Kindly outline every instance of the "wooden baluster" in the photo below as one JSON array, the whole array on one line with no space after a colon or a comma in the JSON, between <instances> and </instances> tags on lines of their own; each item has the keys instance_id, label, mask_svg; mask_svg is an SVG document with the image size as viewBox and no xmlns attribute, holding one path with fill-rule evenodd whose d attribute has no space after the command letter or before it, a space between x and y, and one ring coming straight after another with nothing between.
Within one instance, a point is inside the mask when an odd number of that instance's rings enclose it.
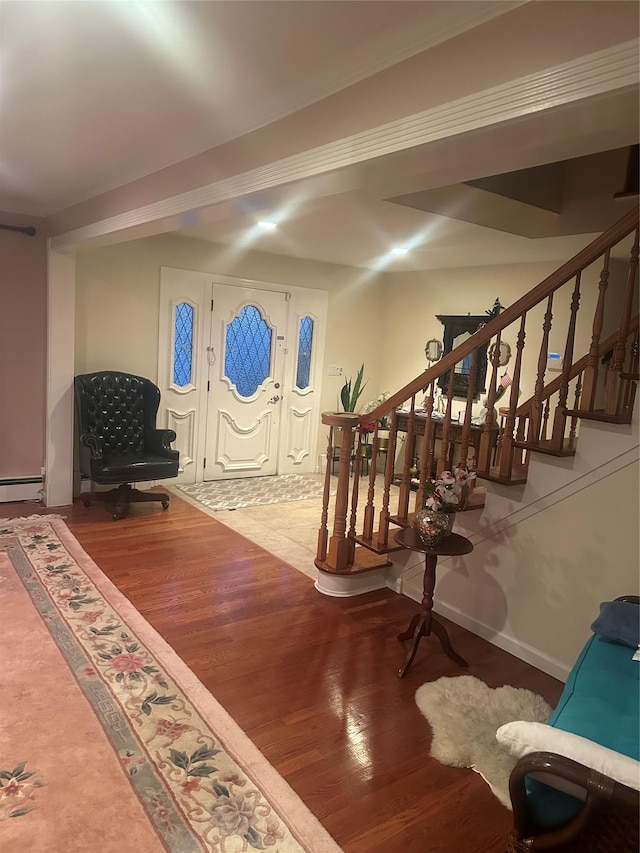
<instances>
[{"instance_id":1,"label":"wooden baluster","mask_svg":"<svg viewBox=\"0 0 640 853\"><path fill-rule=\"evenodd\" d=\"M349 497L349 488L354 437L354 427L358 421L358 415L351 415L348 420L347 413L339 415L342 429L342 437L334 511L334 521L332 534L329 540L329 545L327 557L327 567L336 570L346 569L353 565L355 546L354 541L346 536L346 526Z\"/></svg>"},{"instance_id":2,"label":"wooden baluster","mask_svg":"<svg viewBox=\"0 0 640 853\"><path fill-rule=\"evenodd\" d=\"M364 444L362 432L358 431L356 452L352 463L353 473L353 482L352 487L350 520L348 536L352 541L356 533L357 511L359 492L360 473L363 456L362 455L362 448Z\"/></svg>"},{"instance_id":3,"label":"wooden baluster","mask_svg":"<svg viewBox=\"0 0 640 853\"><path fill-rule=\"evenodd\" d=\"M371 539L373 531L373 526L375 511L374 502L377 461L379 441L378 434L378 425L377 422L373 436L371 457L369 461L370 466L369 471L367 501L365 508L363 526L363 536L367 539Z\"/></svg>"},{"instance_id":4,"label":"wooden baluster","mask_svg":"<svg viewBox=\"0 0 640 853\"><path fill-rule=\"evenodd\" d=\"M516 441L522 442L527 440L532 431L532 422L529 414L522 414L517 417L515 428ZM514 464L524 465L527 454L525 448L514 448Z\"/></svg>"},{"instance_id":5,"label":"wooden baluster","mask_svg":"<svg viewBox=\"0 0 640 853\"><path fill-rule=\"evenodd\" d=\"M454 390L454 375L455 365L450 372L449 381L447 391L447 402L442 431L440 456L438 461L436 473L438 477L447 469L449 448L449 439L451 420L451 413Z\"/></svg>"},{"instance_id":6,"label":"wooden baluster","mask_svg":"<svg viewBox=\"0 0 640 853\"><path fill-rule=\"evenodd\" d=\"M497 381L500 353L501 333L499 332L495 341L491 358L492 370L487 397L487 409L483 431L480 442L479 457L477 461L477 471L488 473L491 466L492 432L494 425L493 417L497 387ZM501 431L499 431L496 446L494 464L498 464Z\"/></svg>"},{"instance_id":7,"label":"wooden baluster","mask_svg":"<svg viewBox=\"0 0 640 853\"><path fill-rule=\"evenodd\" d=\"M639 368L639 329L636 328L633 335L633 341L630 350L629 368L628 371L630 378L636 377L636 381L638 381L637 376Z\"/></svg>"},{"instance_id":8,"label":"wooden baluster","mask_svg":"<svg viewBox=\"0 0 640 853\"><path fill-rule=\"evenodd\" d=\"M329 427L328 442L326 456L326 465L323 492L323 500L321 518L321 522L318 534L318 541L316 557L320 561L325 561L327 554L328 530L328 512L330 493L331 467L331 461L333 457L333 427Z\"/></svg>"},{"instance_id":9,"label":"wooden baluster","mask_svg":"<svg viewBox=\"0 0 640 853\"><path fill-rule=\"evenodd\" d=\"M424 495L424 487L427 480L431 478L433 459L433 439L434 425L432 419L433 406L435 387L435 379L431 384L427 397L425 399L425 428L422 442L420 474L419 475L419 486L416 494L415 507L416 512L420 511L423 507Z\"/></svg>"},{"instance_id":10,"label":"wooden baluster","mask_svg":"<svg viewBox=\"0 0 640 853\"><path fill-rule=\"evenodd\" d=\"M500 467L499 471L500 477L509 480L513 469L513 449L515 418L515 414L519 392L523 347L524 349L526 334L525 330L526 322L526 312L522 317L516 345L516 358L510 396L510 404L506 419L501 449Z\"/></svg>"},{"instance_id":11,"label":"wooden baluster","mask_svg":"<svg viewBox=\"0 0 640 853\"><path fill-rule=\"evenodd\" d=\"M477 347L473 353L469 376L468 377L468 390L466 404L465 414L461 438L460 458L458 464L466 468L467 463L468 449L471 430L471 423L473 400L478 364L479 351Z\"/></svg>"},{"instance_id":12,"label":"wooden baluster","mask_svg":"<svg viewBox=\"0 0 640 853\"><path fill-rule=\"evenodd\" d=\"M402 520L406 520L408 516L408 509L410 492L411 476L410 470L413 464L413 459L415 451L415 393L411 399L405 444L404 461L398 500L398 518Z\"/></svg>"},{"instance_id":13,"label":"wooden baluster","mask_svg":"<svg viewBox=\"0 0 640 853\"><path fill-rule=\"evenodd\" d=\"M632 343L629 349L629 361L628 370L622 374L624 385L624 395L621 413L628 417L628 422L631 422L632 415L639 372L639 330L636 328L632 338Z\"/></svg>"},{"instance_id":14,"label":"wooden baluster","mask_svg":"<svg viewBox=\"0 0 640 853\"><path fill-rule=\"evenodd\" d=\"M546 440L548 435L548 422L550 414L550 399L547 399L544 409L543 419L541 440Z\"/></svg>"},{"instance_id":15,"label":"wooden baluster","mask_svg":"<svg viewBox=\"0 0 640 853\"><path fill-rule=\"evenodd\" d=\"M574 403L573 410L578 412L581 398L582 388L582 381L583 373L578 375L575 388ZM575 443L577 435L577 424L578 420L577 416L573 415L570 420L569 445L573 446Z\"/></svg>"},{"instance_id":16,"label":"wooden baluster","mask_svg":"<svg viewBox=\"0 0 640 853\"><path fill-rule=\"evenodd\" d=\"M629 336L630 320L632 315L634 296L638 267L639 245L639 230L635 229L635 236L630 258L626 289L621 318L618 338L607 376L607 384L605 392L605 413L615 415L621 414L623 397L621 376L625 359L627 342Z\"/></svg>"},{"instance_id":17,"label":"wooden baluster","mask_svg":"<svg viewBox=\"0 0 640 853\"><path fill-rule=\"evenodd\" d=\"M385 464L384 488L382 501L382 505L379 518L379 525L377 541L379 547L383 548L388 545L390 511L389 513L390 489L394 474L396 449L397 443L397 417L395 409L391 412L391 420L389 432L389 444Z\"/></svg>"},{"instance_id":18,"label":"wooden baluster","mask_svg":"<svg viewBox=\"0 0 640 853\"><path fill-rule=\"evenodd\" d=\"M499 470L501 456L502 442L504 431L506 418L503 414L501 408L499 415L499 427L493 463Z\"/></svg>"},{"instance_id":19,"label":"wooden baluster","mask_svg":"<svg viewBox=\"0 0 640 853\"><path fill-rule=\"evenodd\" d=\"M592 338L587 359L587 365L584 372L583 391L581 399L581 411L592 411L595 402L596 388L598 376L599 352L600 339L603 326L606 293L608 288L610 253L610 248L604 252L604 264L600 275L598 300L594 317L592 332Z\"/></svg>"},{"instance_id":20,"label":"wooden baluster","mask_svg":"<svg viewBox=\"0 0 640 853\"><path fill-rule=\"evenodd\" d=\"M429 410L431 414L428 425L428 435L427 457L426 478L431 479L435 470L435 451L436 429L435 422L432 418L433 409L433 405L435 401L435 380L432 384L431 406ZM427 444L427 439L425 436L425 444ZM427 424L424 428L427 429Z\"/></svg>"},{"instance_id":21,"label":"wooden baluster","mask_svg":"<svg viewBox=\"0 0 640 853\"><path fill-rule=\"evenodd\" d=\"M573 364L573 355L577 314L580 302L580 294L581 272L577 273L571 301L570 318L567 337L563 359L562 375L558 402L554 414L551 439L551 445L558 450L563 450L566 420L567 402L570 375Z\"/></svg>"},{"instance_id":22,"label":"wooden baluster","mask_svg":"<svg viewBox=\"0 0 640 853\"><path fill-rule=\"evenodd\" d=\"M551 329L553 316L552 311L553 293L549 295L543 325L543 335L538 360L537 374L534 386L534 396L532 404L531 421L528 433L528 440L534 444L538 444L540 439L540 431L542 420L543 397L545 382L545 374L549 348L549 333Z\"/></svg>"}]
</instances>

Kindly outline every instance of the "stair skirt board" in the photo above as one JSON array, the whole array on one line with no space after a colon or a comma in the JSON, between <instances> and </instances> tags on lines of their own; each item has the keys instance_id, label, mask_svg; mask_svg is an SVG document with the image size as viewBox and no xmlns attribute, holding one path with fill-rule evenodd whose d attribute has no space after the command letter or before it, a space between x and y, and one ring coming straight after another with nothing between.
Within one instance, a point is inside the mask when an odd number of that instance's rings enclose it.
<instances>
[{"instance_id":1,"label":"stair skirt board","mask_svg":"<svg viewBox=\"0 0 640 853\"><path fill-rule=\"evenodd\" d=\"M362 574L348 575L336 573L330 573L319 570L317 572L317 578L314 585L318 592L331 597L352 597L387 588L388 584L387 573L389 569L381 568Z\"/></svg>"},{"instance_id":2,"label":"stair skirt board","mask_svg":"<svg viewBox=\"0 0 640 853\"><path fill-rule=\"evenodd\" d=\"M0 479L0 502L9 502L29 500L37 500L41 497L43 488L43 478L39 476L32 477L10 478Z\"/></svg>"}]
</instances>

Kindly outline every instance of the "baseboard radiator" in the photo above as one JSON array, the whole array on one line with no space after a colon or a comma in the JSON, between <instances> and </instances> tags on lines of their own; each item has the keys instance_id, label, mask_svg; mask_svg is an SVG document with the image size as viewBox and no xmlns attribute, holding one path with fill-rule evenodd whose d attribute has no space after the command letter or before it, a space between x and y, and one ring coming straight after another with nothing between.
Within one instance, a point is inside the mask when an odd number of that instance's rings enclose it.
<instances>
[{"instance_id":1,"label":"baseboard radiator","mask_svg":"<svg viewBox=\"0 0 640 853\"><path fill-rule=\"evenodd\" d=\"M28 500L36 500L42 497L44 485L44 481L42 476L0 478L0 502L8 502Z\"/></svg>"}]
</instances>

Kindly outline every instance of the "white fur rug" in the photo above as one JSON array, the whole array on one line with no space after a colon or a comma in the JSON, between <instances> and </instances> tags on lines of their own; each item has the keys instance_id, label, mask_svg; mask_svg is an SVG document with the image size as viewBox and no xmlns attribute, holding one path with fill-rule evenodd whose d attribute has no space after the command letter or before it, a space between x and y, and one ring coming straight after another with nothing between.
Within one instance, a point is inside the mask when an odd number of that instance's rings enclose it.
<instances>
[{"instance_id":1,"label":"white fur rug","mask_svg":"<svg viewBox=\"0 0 640 853\"><path fill-rule=\"evenodd\" d=\"M511 808L508 787L509 776L516 761L495 738L495 732L502 724L516 720L546 722L552 710L543 698L529 690L507 686L492 688L473 676L444 677L421 686L416 693L417 706L430 723L433 736L430 755L445 765L471 768L483 777L495 795L507 808Z\"/></svg>"}]
</instances>

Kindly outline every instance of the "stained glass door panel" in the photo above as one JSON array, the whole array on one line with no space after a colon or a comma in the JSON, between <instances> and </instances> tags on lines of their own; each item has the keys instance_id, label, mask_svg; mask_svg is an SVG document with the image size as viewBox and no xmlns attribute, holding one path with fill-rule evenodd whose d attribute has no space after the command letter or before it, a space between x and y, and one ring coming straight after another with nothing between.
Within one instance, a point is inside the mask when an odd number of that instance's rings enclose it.
<instances>
[{"instance_id":1,"label":"stained glass door panel","mask_svg":"<svg viewBox=\"0 0 640 853\"><path fill-rule=\"evenodd\" d=\"M226 325L224 374L232 383L240 395L245 398L252 397L265 380L270 376L272 368L272 330L262 315L259 306L246 304L232 321Z\"/></svg>"},{"instance_id":2,"label":"stained glass door panel","mask_svg":"<svg viewBox=\"0 0 640 853\"><path fill-rule=\"evenodd\" d=\"M210 387L207 420L206 457L204 480L268 475L277 473L277 455L282 417L283 382L287 312L286 294L214 283L212 326L213 365L210 371Z\"/></svg>"}]
</instances>

